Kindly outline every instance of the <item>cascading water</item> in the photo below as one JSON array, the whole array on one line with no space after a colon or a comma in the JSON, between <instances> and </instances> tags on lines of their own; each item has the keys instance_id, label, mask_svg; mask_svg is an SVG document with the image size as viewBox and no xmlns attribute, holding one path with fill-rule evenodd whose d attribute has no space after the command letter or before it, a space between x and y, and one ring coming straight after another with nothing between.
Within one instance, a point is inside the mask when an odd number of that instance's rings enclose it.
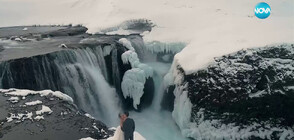
<instances>
[{"instance_id":1,"label":"cascading water","mask_svg":"<svg viewBox=\"0 0 294 140\"><path fill-rule=\"evenodd\" d=\"M107 74L103 53L100 46L95 47L87 47L82 49L68 50L58 52L40 56L24 59L22 63L23 67L22 72L27 73L22 76L18 76L16 71L11 71L15 65L19 65L18 63L14 64L15 61L10 63L8 62L1 63L0 71L3 75L0 79L2 82L0 86L2 88L8 88L12 87L19 88L26 88L36 90L50 89L59 90L70 95L79 107L90 114L108 125L114 125L118 123L117 116L112 114L118 114L121 110L115 89L110 86L105 78ZM12 75L17 78L14 79ZM9 78L9 80L5 79ZM32 77L25 77L30 76Z\"/></svg>"},{"instance_id":2,"label":"cascading water","mask_svg":"<svg viewBox=\"0 0 294 140\"><path fill-rule=\"evenodd\" d=\"M178 127L174 121L172 117L171 112L166 111L161 109L161 102L163 99L164 89L165 91L163 84L163 78L165 74L169 71L170 65L170 64L163 63L157 62L150 62L146 64L152 67L154 71L153 77L155 86L155 94L151 107L150 107L143 111L139 113L137 112L131 112L131 116L135 119L136 123L136 127L137 131L141 133L146 139L151 140L188 140L187 138L183 137Z\"/></svg>"},{"instance_id":3,"label":"cascading water","mask_svg":"<svg viewBox=\"0 0 294 140\"><path fill-rule=\"evenodd\" d=\"M116 118L117 115L112 115L120 112L119 101L114 88L110 87L105 78L107 75L105 63L101 47L95 47L95 49L85 48L87 49L79 49L74 51L77 62L75 63L60 67L60 71L62 71L67 75L63 78L69 80L68 83L69 85L73 83L73 84L69 90L75 90L75 96L83 96L77 98L78 102L82 104L82 109L90 113L95 117L101 120L109 125L113 125L118 122ZM84 91L76 92L82 89L91 91L82 92ZM85 81L81 83L80 79L84 79ZM87 102L84 100L86 95ZM88 93L85 95L81 94L83 93ZM104 75L102 74L104 70Z\"/></svg>"},{"instance_id":4,"label":"cascading water","mask_svg":"<svg viewBox=\"0 0 294 140\"><path fill-rule=\"evenodd\" d=\"M141 112L131 111L131 117L135 119L136 123L136 127L137 131L141 133L146 139L151 140L187 140L187 138L183 137L178 127L174 121L171 112L163 110L161 107L161 103L163 99L165 90L164 87L164 77L168 72L172 64L168 62L161 62L156 59L158 54L154 52L148 50L147 46L142 43L140 39L135 39L137 40L132 40L132 44L138 54L141 61L146 64L153 69L153 76L152 76L154 83L155 88L153 100L151 106ZM138 48L141 51L137 51ZM159 47L161 46L156 46ZM162 52L165 53L167 52Z\"/></svg>"},{"instance_id":5,"label":"cascading water","mask_svg":"<svg viewBox=\"0 0 294 140\"><path fill-rule=\"evenodd\" d=\"M77 106L90 114L94 117L111 127L119 125L119 120L116 115L122 110L123 106L119 98L124 98L124 96L118 97L122 94L122 87L121 83L125 77L123 79L123 73L133 68L142 70L145 80L141 80L143 88L149 88L144 86L143 81L147 83L148 79L154 82L154 95L148 97L153 97L151 105L146 105L140 112L134 111L130 112L131 117L135 119L136 123L136 130L149 140L186 140L181 134L179 129L174 121L170 112L161 109L161 104L165 90L163 84L163 78L169 70L171 63L170 61L162 62L157 59L159 52L153 52L145 48L142 38L138 37L132 37L127 39L131 42L133 50L132 54L137 53L136 59L126 57L131 64L125 64L121 59L121 55L129 49L128 47L122 47L123 44L116 46L84 46L80 48L72 49L68 49L48 54L4 62L0 63L0 88L23 88L35 90L39 90L48 89L61 91L71 96ZM133 87L132 83L127 83L127 90ZM165 52L163 52L162 57L166 58ZM126 77L133 81L134 77ZM141 96L140 98L146 98L146 96ZM172 56L168 52L167 56ZM111 83L115 88L111 87ZM137 94L129 92L129 94ZM143 93L148 95L149 93Z\"/></svg>"}]
</instances>

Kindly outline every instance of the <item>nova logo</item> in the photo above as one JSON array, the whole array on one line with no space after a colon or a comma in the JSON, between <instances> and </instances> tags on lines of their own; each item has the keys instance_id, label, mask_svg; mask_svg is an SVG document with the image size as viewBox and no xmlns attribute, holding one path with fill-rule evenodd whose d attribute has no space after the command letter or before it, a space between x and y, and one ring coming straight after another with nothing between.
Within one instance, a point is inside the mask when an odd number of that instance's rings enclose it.
<instances>
[{"instance_id":1,"label":"nova logo","mask_svg":"<svg viewBox=\"0 0 294 140\"><path fill-rule=\"evenodd\" d=\"M271 13L271 9L269 5L267 3L263 2L262 2L258 4L257 4L255 8L255 16L261 19L265 19L265 18L269 17L270 13Z\"/></svg>"}]
</instances>

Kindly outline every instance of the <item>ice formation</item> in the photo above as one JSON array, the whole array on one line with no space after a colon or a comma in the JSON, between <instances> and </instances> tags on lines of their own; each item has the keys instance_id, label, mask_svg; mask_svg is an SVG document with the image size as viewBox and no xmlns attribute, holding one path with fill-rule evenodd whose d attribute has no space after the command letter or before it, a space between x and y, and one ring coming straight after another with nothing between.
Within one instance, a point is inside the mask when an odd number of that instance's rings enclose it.
<instances>
[{"instance_id":1,"label":"ice formation","mask_svg":"<svg viewBox=\"0 0 294 140\"><path fill-rule=\"evenodd\" d=\"M137 110L137 105L141 104L140 103L140 100L144 93L143 91L145 82L146 80L145 76L145 72L142 70L138 68L134 68L132 69L127 71L124 75L122 83L121 83L123 94L125 98L130 97L133 99L133 105Z\"/></svg>"},{"instance_id":2,"label":"ice formation","mask_svg":"<svg viewBox=\"0 0 294 140\"><path fill-rule=\"evenodd\" d=\"M186 45L186 43L181 42L177 42L165 43L157 41L153 41L149 42L146 42L145 45L147 49L148 50L152 52L153 53L171 53L175 54L181 51Z\"/></svg>"},{"instance_id":3,"label":"ice formation","mask_svg":"<svg viewBox=\"0 0 294 140\"><path fill-rule=\"evenodd\" d=\"M147 78L151 77L153 74L153 69L147 65L142 63L141 63L135 50L132 46L131 42L125 38L122 38L118 41L122 44L129 50L125 52L121 55L121 58L124 64L128 64L128 63L133 67L124 74L123 79L121 84L122 88L122 91L125 98L130 97L133 99L133 106L136 110L138 108L136 107L140 104L140 100L144 93L144 86Z\"/></svg>"},{"instance_id":4,"label":"ice formation","mask_svg":"<svg viewBox=\"0 0 294 140\"><path fill-rule=\"evenodd\" d=\"M128 50L135 51L135 50L132 46L131 42L127 39L126 38L122 38L118 40L120 41L119 42L127 48Z\"/></svg>"},{"instance_id":5,"label":"ice formation","mask_svg":"<svg viewBox=\"0 0 294 140\"><path fill-rule=\"evenodd\" d=\"M164 77L164 82L163 80L164 84L163 82L165 88L165 90L168 86L176 84L180 84L183 80L183 75L177 68L179 65L176 60L174 60L169 71Z\"/></svg>"},{"instance_id":6,"label":"ice formation","mask_svg":"<svg viewBox=\"0 0 294 140\"><path fill-rule=\"evenodd\" d=\"M111 52L113 48L113 46L109 45L108 46L104 46L103 51L104 56L110 55Z\"/></svg>"},{"instance_id":7,"label":"ice formation","mask_svg":"<svg viewBox=\"0 0 294 140\"><path fill-rule=\"evenodd\" d=\"M183 90L187 85L183 86L176 87L176 88L174 92L175 96L174 111L173 109L172 115L174 119L178 125L182 130L186 128L185 127L189 125L191 116L192 109L192 105L193 106L188 97L188 92Z\"/></svg>"}]
</instances>

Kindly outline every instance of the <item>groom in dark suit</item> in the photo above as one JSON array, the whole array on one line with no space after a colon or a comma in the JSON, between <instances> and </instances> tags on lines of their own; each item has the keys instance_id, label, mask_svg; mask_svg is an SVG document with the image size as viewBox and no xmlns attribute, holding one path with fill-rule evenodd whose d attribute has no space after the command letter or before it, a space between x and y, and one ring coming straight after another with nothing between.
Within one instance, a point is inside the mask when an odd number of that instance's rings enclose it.
<instances>
[{"instance_id":1,"label":"groom in dark suit","mask_svg":"<svg viewBox=\"0 0 294 140\"><path fill-rule=\"evenodd\" d=\"M123 116L124 120L123 124L121 128L124 133L124 140L134 140L134 139L135 123L133 119L127 117L129 117L129 112L125 111L127 112L124 112Z\"/></svg>"}]
</instances>

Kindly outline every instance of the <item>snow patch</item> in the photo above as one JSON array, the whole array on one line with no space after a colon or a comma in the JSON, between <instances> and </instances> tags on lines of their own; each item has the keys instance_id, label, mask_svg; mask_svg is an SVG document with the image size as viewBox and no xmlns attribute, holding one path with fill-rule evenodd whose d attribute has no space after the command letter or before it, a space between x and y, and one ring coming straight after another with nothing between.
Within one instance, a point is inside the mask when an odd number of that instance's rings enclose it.
<instances>
[{"instance_id":1,"label":"snow patch","mask_svg":"<svg viewBox=\"0 0 294 140\"><path fill-rule=\"evenodd\" d=\"M87 116L86 117L93 119L96 119L94 117L87 113L83 115Z\"/></svg>"},{"instance_id":2,"label":"snow patch","mask_svg":"<svg viewBox=\"0 0 294 140\"><path fill-rule=\"evenodd\" d=\"M8 100L12 103L16 103L19 102L19 97L10 97Z\"/></svg>"},{"instance_id":3,"label":"snow patch","mask_svg":"<svg viewBox=\"0 0 294 140\"><path fill-rule=\"evenodd\" d=\"M58 91L47 90L37 91L28 90L22 89L0 89L0 92L5 94L8 95L15 96L19 96L24 97L30 95L34 95L39 94L41 96L47 96L52 95L60 99L73 103L73 99L69 96Z\"/></svg>"},{"instance_id":4,"label":"snow patch","mask_svg":"<svg viewBox=\"0 0 294 140\"><path fill-rule=\"evenodd\" d=\"M38 100L35 101L27 102L26 101L25 105L30 106L39 105L37 104L42 104L42 101Z\"/></svg>"},{"instance_id":5,"label":"snow patch","mask_svg":"<svg viewBox=\"0 0 294 140\"><path fill-rule=\"evenodd\" d=\"M33 119L38 121L42 119L43 121L44 119L44 117L42 116L37 116Z\"/></svg>"},{"instance_id":6,"label":"snow patch","mask_svg":"<svg viewBox=\"0 0 294 140\"><path fill-rule=\"evenodd\" d=\"M39 115L46 113L51 114L53 112L48 106L42 105L42 109L38 111L36 111L36 114Z\"/></svg>"},{"instance_id":7,"label":"snow patch","mask_svg":"<svg viewBox=\"0 0 294 140\"><path fill-rule=\"evenodd\" d=\"M26 114L21 113L17 114L10 113L9 117L6 117L7 122L12 122L14 120L18 120L16 121L21 122L28 119L32 120L33 113L31 112L30 112Z\"/></svg>"}]
</instances>

